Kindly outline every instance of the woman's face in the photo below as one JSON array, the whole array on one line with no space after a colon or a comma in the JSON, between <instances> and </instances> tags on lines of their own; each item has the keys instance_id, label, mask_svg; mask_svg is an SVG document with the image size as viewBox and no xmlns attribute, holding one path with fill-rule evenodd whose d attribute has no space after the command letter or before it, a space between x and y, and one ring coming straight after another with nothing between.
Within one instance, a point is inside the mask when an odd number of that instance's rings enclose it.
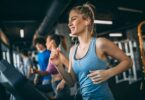
<instances>
[{"instance_id":1,"label":"woman's face","mask_svg":"<svg viewBox=\"0 0 145 100\"><path fill-rule=\"evenodd\" d=\"M71 35L77 35L77 36L82 33L85 32L86 28L86 20L82 18L84 17L82 17L83 15L76 12L77 11L72 10L69 15L69 24L68 25L71 32Z\"/></svg>"},{"instance_id":2,"label":"woman's face","mask_svg":"<svg viewBox=\"0 0 145 100\"><path fill-rule=\"evenodd\" d=\"M52 42L52 40L49 35L46 40L46 46L48 50L51 50Z\"/></svg>"}]
</instances>

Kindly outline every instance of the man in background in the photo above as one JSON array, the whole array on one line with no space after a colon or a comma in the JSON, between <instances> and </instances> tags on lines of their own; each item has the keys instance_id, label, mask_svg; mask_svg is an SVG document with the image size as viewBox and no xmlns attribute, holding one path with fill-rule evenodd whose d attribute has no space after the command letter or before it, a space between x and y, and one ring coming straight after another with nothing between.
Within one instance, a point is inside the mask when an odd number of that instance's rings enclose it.
<instances>
[{"instance_id":1,"label":"man in background","mask_svg":"<svg viewBox=\"0 0 145 100\"><path fill-rule=\"evenodd\" d=\"M34 42L35 44L35 46L38 52L37 57L38 62L40 69L40 71L45 71L47 67L49 60L50 54L51 52L50 51L46 49L45 43L46 43L45 39L43 37L39 37L37 38L36 38ZM40 80L43 86L44 85L52 83L51 82L51 75L46 75L48 76L44 76L40 78Z\"/></svg>"}]
</instances>

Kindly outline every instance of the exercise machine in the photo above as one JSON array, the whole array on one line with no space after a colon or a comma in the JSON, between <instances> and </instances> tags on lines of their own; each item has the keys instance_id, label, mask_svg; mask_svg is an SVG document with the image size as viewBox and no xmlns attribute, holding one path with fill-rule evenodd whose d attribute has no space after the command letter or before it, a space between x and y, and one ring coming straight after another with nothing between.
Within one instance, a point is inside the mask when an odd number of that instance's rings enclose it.
<instances>
[{"instance_id":1,"label":"exercise machine","mask_svg":"<svg viewBox=\"0 0 145 100\"><path fill-rule=\"evenodd\" d=\"M5 92L6 90L10 92L12 94L13 94L16 99L17 100L48 100L48 98L46 96L33 86L33 84L29 82L30 81L18 71L14 66L10 64L5 60L1 60L0 63L0 84L1 88L0 86L1 93L5 94ZM0 98L5 98L5 96L3 95L0 95L1 97Z\"/></svg>"}]
</instances>

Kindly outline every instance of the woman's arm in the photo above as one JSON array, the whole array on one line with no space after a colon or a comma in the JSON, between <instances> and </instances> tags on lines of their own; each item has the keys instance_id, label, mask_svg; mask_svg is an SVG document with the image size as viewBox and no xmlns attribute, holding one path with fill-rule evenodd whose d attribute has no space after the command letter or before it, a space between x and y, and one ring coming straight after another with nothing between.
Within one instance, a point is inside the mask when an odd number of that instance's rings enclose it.
<instances>
[{"instance_id":1,"label":"woman's arm","mask_svg":"<svg viewBox=\"0 0 145 100\"><path fill-rule=\"evenodd\" d=\"M66 82L62 79L60 83L57 85L56 90L59 91L63 89L64 89L65 83Z\"/></svg>"},{"instance_id":2,"label":"woman's arm","mask_svg":"<svg viewBox=\"0 0 145 100\"><path fill-rule=\"evenodd\" d=\"M69 86L73 86L75 82L74 79L75 81L75 77L73 76L75 76L71 67L71 64L65 56L59 51L57 51L59 53L56 53L56 51L54 51L52 52L51 53L53 59L51 59L53 63L57 66L57 69L65 81L67 85L68 83ZM55 53L56 54L60 55L55 59L53 57L55 57ZM65 65L67 67L68 71L66 70L67 69L62 66Z\"/></svg>"},{"instance_id":3,"label":"woman's arm","mask_svg":"<svg viewBox=\"0 0 145 100\"><path fill-rule=\"evenodd\" d=\"M36 74L38 74L42 76L45 76L49 74L47 71L40 71L36 69L33 69L33 72Z\"/></svg>"},{"instance_id":4,"label":"woman's arm","mask_svg":"<svg viewBox=\"0 0 145 100\"><path fill-rule=\"evenodd\" d=\"M58 69L66 83L67 84L70 86L73 86L75 82L75 76L73 71L72 68L71 63L72 65L71 60L69 62L68 60L60 51L59 55L62 63L63 64L59 65ZM65 65L66 67L65 69L62 65ZM68 70L66 70L67 67Z\"/></svg>"},{"instance_id":5,"label":"woman's arm","mask_svg":"<svg viewBox=\"0 0 145 100\"><path fill-rule=\"evenodd\" d=\"M119 64L115 66L114 67L109 69L111 76L114 76L121 73L125 71L131 67L132 67L132 60L119 48L112 42L104 38L100 41L104 41L101 43L103 43L101 47L104 54L108 54L107 55L112 57L113 58L117 59L119 62Z\"/></svg>"},{"instance_id":6,"label":"woman's arm","mask_svg":"<svg viewBox=\"0 0 145 100\"><path fill-rule=\"evenodd\" d=\"M120 49L112 42L104 38L99 38L98 40L97 38L96 45L96 53L99 58L103 60L106 59L106 55L111 56L113 58L117 59L119 62L120 63L115 66L109 69L105 70L101 70L91 71L89 75L88 75L92 80L95 83L100 83L104 81L105 81L111 77L123 72L124 71L125 71L131 67L132 65L132 60Z\"/></svg>"}]
</instances>

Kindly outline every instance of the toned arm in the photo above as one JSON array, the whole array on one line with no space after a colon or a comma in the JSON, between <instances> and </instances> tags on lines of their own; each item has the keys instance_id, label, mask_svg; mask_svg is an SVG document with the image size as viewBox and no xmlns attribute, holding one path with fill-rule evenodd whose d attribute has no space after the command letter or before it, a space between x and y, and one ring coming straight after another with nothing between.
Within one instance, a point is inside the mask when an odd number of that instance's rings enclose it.
<instances>
[{"instance_id":1,"label":"toned arm","mask_svg":"<svg viewBox=\"0 0 145 100\"><path fill-rule=\"evenodd\" d=\"M112 68L111 68L108 70L111 76L117 75L118 74L128 69L132 66L132 60L120 49L112 42L111 41L104 38L101 38L96 41L100 44L98 46L96 42L96 48L97 48L96 50L99 48L103 55L107 54L107 55L112 57L113 58L117 59L119 62L119 64L115 66Z\"/></svg>"}]
</instances>

